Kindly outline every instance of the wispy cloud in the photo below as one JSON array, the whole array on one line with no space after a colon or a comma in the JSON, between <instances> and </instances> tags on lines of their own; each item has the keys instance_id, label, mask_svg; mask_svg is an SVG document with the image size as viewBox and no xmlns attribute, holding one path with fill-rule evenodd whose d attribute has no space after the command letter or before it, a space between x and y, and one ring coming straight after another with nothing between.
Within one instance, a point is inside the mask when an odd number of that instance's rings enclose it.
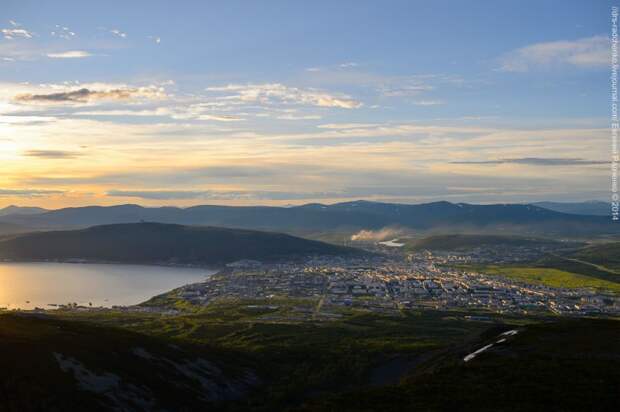
<instances>
[{"instance_id":1,"label":"wispy cloud","mask_svg":"<svg viewBox=\"0 0 620 412\"><path fill-rule=\"evenodd\" d=\"M105 193L107 196L137 198L153 200L180 200L195 199L218 200L293 200L316 199L323 199L341 196L341 193L333 192L294 192L272 191L237 191L199 190L185 190L181 191L167 190L111 190Z\"/></svg>"},{"instance_id":2,"label":"wispy cloud","mask_svg":"<svg viewBox=\"0 0 620 412\"><path fill-rule=\"evenodd\" d=\"M584 38L571 41L559 41L538 43L514 50L508 53L500 59L501 70L515 72L524 72L534 69L558 67L564 65L583 68L594 67L604 67L609 64L610 54L610 42L608 37L604 36L593 36L595 37Z\"/></svg>"},{"instance_id":3,"label":"wispy cloud","mask_svg":"<svg viewBox=\"0 0 620 412\"><path fill-rule=\"evenodd\" d=\"M433 106L446 104L443 101L439 100L420 100L413 102L414 105L423 106Z\"/></svg>"},{"instance_id":4,"label":"wispy cloud","mask_svg":"<svg viewBox=\"0 0 620 412\"><path fill-rule=\"evenodd\" d=\"M121 38L126 38L127 36L128 35L124 32L118 29L113 29L109 30L109 32L114 35Z\"/></svg>"},{"instance_id":5,"label":"wispy cloud","mask_svg":"<svg viewBox=\"0 0 620 412\"><path fill-rule=\"evenodd\" d=\"M57 37L68 40L71 39L76 36L76 33L72 31L67 27L56 25L56 29L50 33L52 36Z\"/></svg>"},{"instance_id":6,"label":"wispy cloud","mask_svg":"<svg viewBox=\"0 0 620 412\"><path fill-rule=\"evenodd\" d=\"M0 30L0 31L5 39L10 40L21 38L22 39L29 39L33 38L33 33L23 28L4 28Z\"/></svg>"},{"instance_id":7,"label":"wispy cloud","mask_svg":"<svg viewBox=\"0 0 620 412\"><path fill-rule=\"evenodd\" d=\"M318 115L302 115L288 114L285 114L275 117L279 120L317 120L322 118L322 116Z\"/></svg>"},{"instance_id":8,"label":"wispy cloud","mask_svg":"<svg viewBox=\"0 0 620 412\"><path fill-rule=\"evenodd\" d=\"M434 88L433 86L426 84L414 84L410 85L404 84L406 85L389 85L381 86L379 90L382 95L388 97L401 97L416 96L421 93L433 90Z\"/></svg>"},{"instance_id":9,"label":"wispy cloud","mask_svg":"<svg viewBox=\"0 0 620 412\"><path fill-rule=\"evenodd\" d=\"M342 94L334 94L319 90L313 89L304 89L295 87L291 87L278 83L266 83L262 84L230 84L225 86L211 87L207 88L207 91L225 94L219 98L230 100L236 100L247 103L276 104L281 104L283 103L314 106L353 109L361 107L362 103L351 98L350 96Z\"/></svg>"},{"instance_id":10,"label":"wispy cloud","mask_svg":"<svg viewBox=\"0 0 620 412\"><path fill-rule=\"evenodd\" d=\"M42 94L20 94L14 97L14 101L21 103L84 103L92 101L107 100L126 100L136 98L158 99L164 97L165 93L161 88L156 87L125 88L102 90L95 90L83 87L79 89L54 93Z\"/></svg>"},{"instance_id":11,"label":"wispy cloud","mask_svg":"<svg viewBox=\"0 0 620 412\"><path fill-rule=\"evenodd\" d=\"M73 51L68 51L52 53L47 53L47 57L52 58L61 59L65 59L82 58L91 57L92 55L90 52L78 50L71 50Z\"/></svg>"},{"instance_id":12,"label":"wispy cloud","mask_svg":"<svg viewBox=\"0 0 620 412\"><path fill-rule=\"evenodd\" d=\"M24 156L51 159L69 159L78 157L80 154L76 152L71 151L55 150L29 150L24 152Z\"/></svg>"},{"instance_id":13,"label":"wispy cloud","mask_svg":"<svg viewBox=\"0 0 620 412\"><path fill-rule=\"evenodd\" d=\"M541 166L574 166L595 165L608 164L610 161L604 161L590 160L578 158L548 158L527 157L523 158L515 158L480 161L455 161L450 163L455 164L494 165L503 164L515 164Z\"/></svg>"},{"instance_id":14,"label":"wispy cloud","mask_svg":"<svg viewBox=\"0 0 620 412\"><path fill-rule=\"evenodd\" d=\"M0 189L0 197L42 197L52 195L56 195L65 193L64 191L60 190L33 189Z\"/></svg>"},{"instance_id":15,"label":"wispy cloud","mask_svg":"<svg viewBox=\"0 0 620 412\"><path fill-rule=\"evenodd\" d=\"M196 117L196 119L201 120L211 120L223 122L233 122L244 121L245 119L241 117L232 115L220 115L208 114L204 114Z\"/></svg>"}]
</instances>

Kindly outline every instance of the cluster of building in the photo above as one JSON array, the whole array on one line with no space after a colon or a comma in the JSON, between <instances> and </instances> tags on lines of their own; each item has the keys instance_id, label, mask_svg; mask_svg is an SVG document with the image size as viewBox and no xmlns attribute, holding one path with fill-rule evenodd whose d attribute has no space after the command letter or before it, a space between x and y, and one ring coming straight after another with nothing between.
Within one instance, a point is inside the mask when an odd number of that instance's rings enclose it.
<instances>
[{"instance_id":1,"label":"cluster of building","mask_svg":"<svg viewBox=\"0 0 620 412\"><path fill-rule=\"evenodd\" d=\"M202 306L224 298L251 299L267 299L276 297L311 298L315 307L308 311L319 317L323 312L329 314L339 307L363 308L378 312L397 312L409 309L481 309L501 313L521 314L542 312L569 315L608 314L620 314L620 295L587 289L553 288L538 284L527 284L506 278L458 270L438 265L444 258L427 255L411 260L382 259L350 260L339 258L315 258L302 263L268 264L252 261L237 262L202 283L188 285L174 291L176 297Z\"/></svg>"},{"instance_id":2,"label":"cluster of building","mask_svg":"<svg viewBox=\"0 0 620 412\"><path fill-rule=\"evenodd\" d=\"M554 253L566 247L559 243L558 244L542 245L534 247L529 245L523 246L499 245L488 245L471 248L464 250L438 251L432 251L424 250L409 254L410 259L416 260L423 259L431 260L438 264L461 264L465 263L480 264L510 264L534 261L549 253Z\"/></svg>"}]
</instances>

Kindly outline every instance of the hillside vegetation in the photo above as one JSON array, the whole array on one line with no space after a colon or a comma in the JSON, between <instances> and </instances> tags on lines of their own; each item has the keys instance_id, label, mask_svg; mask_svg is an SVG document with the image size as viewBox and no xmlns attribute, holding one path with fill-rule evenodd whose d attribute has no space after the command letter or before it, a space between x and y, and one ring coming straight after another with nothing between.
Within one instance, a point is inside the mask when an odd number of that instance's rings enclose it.
<instances>
[{"instance_id":1,"label":"hillside vegetation","mask_svg":"<svg viewBox=\"0 0 620 412\"><path fill-rule=\"evenodd\" d=\"M295 237L286 234L208 227L192 227L177 225L153 223L103 225L81 230L32 233L16 236L0 242L0 258L20 260L53 260L82 259L100 261L143 263L190 263L221 264L241 259L274 260L312 255L346 255L363 253L358 250Z\"/></svg>"},{"instance_id":2,"label":"hillside vegetation","mask_svg":"<svg viewBox=\"0 0 620 412\"><path fill-rule=\"evenodd\" d=\"M451 234L449 235L436 235L413 241L408 243L407 247L412 250L420 250L424 249L431 250L442 250L446 251L459 250L466 250L484 246L493 246L514 247L525 246L529 247L556 246L562 244L556 241L526 237L476 234Z\"/></svg>"},{"instance_id":3,"label":"hillside vegetation","mask_svg":"<svg viewBox=\"0 0 620 412\"><path fill-rule=\"evenodd\" d=\"M212 410L221 401L238 399L247 396L259 382L251 366L241 354L210 347L163 340L120 329L73 321L65 321L49 317L38 317L3 313L0 317L0 385L0 411L108 411L112 410L133 411L156 410Z\"/></svg>"}]
</instances>

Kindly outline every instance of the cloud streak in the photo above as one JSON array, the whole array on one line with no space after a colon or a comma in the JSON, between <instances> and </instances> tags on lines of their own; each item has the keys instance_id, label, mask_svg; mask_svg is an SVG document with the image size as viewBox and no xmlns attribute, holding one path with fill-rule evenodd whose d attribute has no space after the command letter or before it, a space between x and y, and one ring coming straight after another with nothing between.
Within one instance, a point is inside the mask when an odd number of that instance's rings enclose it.
<instances>
[{"instance_id":1,"label":"cloud streak","mask_svg":"<svg viewBox=\"0 0 620 412\"><path fill-rule=\"evenodd\" d=\"M25 29L21 28L3 28L5 29L0 29L0 33L2 33L3 37L8 40L19 39L29 39L33 38L33 33Z\"/></svg>"},{"instance_id":2,"label":"cloud streak","mask_svg":"<svg viewBox=\"0 0 620 412\"><path fill-rule=\"evenodd\" d=\"M69 51L52 53L48 53L46 57L57 59L66 59L83 58L90 57L93 55L89 52L80 50L73 50Z\"/></svg>"},{"instance_id":3,"label":"cloud streak","mask_svg":"<svg viewBox=\"0 0 620 412\"><path fill-rule=\"evenodd\" d=\"M56 150L29 150L24 152L24 156L31 157L51 159L69 159L78 157L79 153L74 152L70 151Z\"/></svg>"},{"instance_id":4,"label":"cloud streak","mask_svg":"<svg viewBox=\"0 0 620 412\"><path fill-rule=\"evenodd\" d=\"M128 100L134 98L162 98L165 94L161 88L151 87L143 87L141 88L127 88L103 90L95 90L87 88L82 88L75 90L54 93L42 94L21 94L14 97L15 101L21 103L86 103L91 101L108 100Z\"/></svg>"},{"instance_id":5,"label":"cloud streak","mask_svg":"<svg viewBox=\"0 0 620 412\"><path fill-rule=\"evenodd\" d=\"M349 96L341 94L338 95L315 89L304 89L296 87L291 87L278 83L265 83L263 84L230 84L225 86L209 87L206 91L224 94L220 99L231 100L235 100L246 103L277 104L281 103L335 108L354 109L361 107L362 103L353 99Z\"/></svg>"},{"instance_id":6,"label":"cloud streak","mask_svg":"<svg viewBox=\"0 0 620 412\"><path fill-rule=\"evenodd\" d=\"M605 36L596 36L572 41L559 41L539 43L516 49L500 58L501 70L512 72L525 72L534 69L554 68L560 66L569 66L581 68L605 67L609 64L610 54L610 40Z\"/></svg>"},{"instance_id":7,"label":"cloud streak","mask_svg":"<svg viewBox=\"0 0 620 412\"><path fill-rule=\"evenodd\" d=\"M527 157L523 158L517 158L481 161L455 161L450 163L455 164L489 165L509 164L532 165L535 166L576 166L597 165L608 164L610 161L604 161L590 160L578 158L548 158Z\"/></svg>"},{"instance_id":8,"label":"cloud streak","mask_svg":"<svg viewBox=\"0 0 620 412\"><path fill-rule=\"evenodd\" d=\"M33 189L0 189L0 197L42 197L52 195L57 195L65 193L64 191L60 190Z\"/></svg>"}]
</instances>

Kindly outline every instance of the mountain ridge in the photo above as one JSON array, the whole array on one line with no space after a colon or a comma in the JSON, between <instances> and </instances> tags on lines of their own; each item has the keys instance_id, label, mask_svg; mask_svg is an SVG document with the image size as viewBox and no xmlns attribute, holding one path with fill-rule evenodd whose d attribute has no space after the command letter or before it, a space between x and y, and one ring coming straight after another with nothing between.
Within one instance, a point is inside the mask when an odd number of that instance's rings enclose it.
<instances>
[{"instance_id":1,"label":"mountain ridge","mask_svg":"<svg viewBox=\"0 0 620 412\"><path fill-rule=\"evenodd\" d=\"M410 205L404 204L363 201L353 201L328 205L312 204L289 207L263 206L233 206L199 205L186 208L170 207L149 208L131 204L111 206L91 206L60 209L29 216L13 215L0 217L0 222L9 223L40 230L79 228L102 224L133 223L144 221L189 225L214 226L260 230L294 232L306 230L346 230L377 229L389 226L398 226L422 230L449 228L463 230L486 228L498 231L508 231L518 230L523 232L559 234L564 233L620 233L620 225L615 225L605 216L579 215L559 212L528 204L497 204L481 205L443 201Z\"/></svg>"}]
</instances>

